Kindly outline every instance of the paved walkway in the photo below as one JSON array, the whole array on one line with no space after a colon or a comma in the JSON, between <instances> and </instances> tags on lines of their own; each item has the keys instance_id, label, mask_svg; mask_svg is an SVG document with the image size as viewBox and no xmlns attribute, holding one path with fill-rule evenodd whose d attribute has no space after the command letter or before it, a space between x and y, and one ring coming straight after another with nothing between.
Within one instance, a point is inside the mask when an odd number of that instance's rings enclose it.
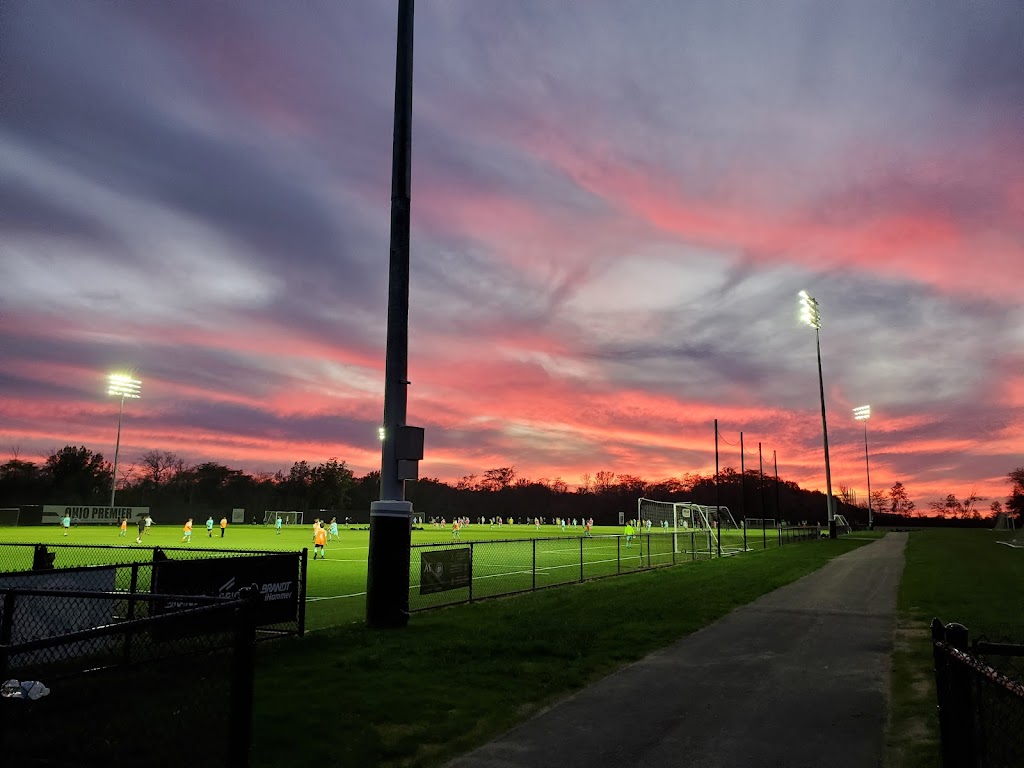
<instances>
[{"instance_id":1,"label":"paved walkway","mask_svg":"<svg viewBox=\"0 0 1024 768\"><path fill-rule=\"evenodd\" d=\"M448 768L620 768L874 768L881 766L888 697L888 681L898 586L902 571L906 533L891 533L873 543L836 558L817 571L727 615L719 621L595 683L475 751L450 763Z\"/></svg>"}]
</instances>

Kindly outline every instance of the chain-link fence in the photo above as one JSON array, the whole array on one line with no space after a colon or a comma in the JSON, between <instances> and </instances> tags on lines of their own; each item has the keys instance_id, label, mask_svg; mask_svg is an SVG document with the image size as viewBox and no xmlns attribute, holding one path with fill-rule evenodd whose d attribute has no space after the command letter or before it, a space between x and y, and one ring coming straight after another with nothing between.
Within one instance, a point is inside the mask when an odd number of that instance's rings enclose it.
<instances>
[{"instance_id":1,"label":"chain-link fence","mask_svg":"<svg viewBox=\"0 0 1024 768\"><path fill-rule=\"evenodd\" d=\"M295 552L203 549L67 544L34 544L0 543L0 590L17 587L50 590L124 592L123 609L118 621L147 617L151 602L133 599L137 595L158 592L183 595L235 596L240 588L256 583L263 598L259 634L260 638L304 633L307 562L308 551Z\"/></svg>"},{"instance_id":2,"label":"chain-link fence","mask_svg":"<svg viewBox=\"0 0 1024 768\"><path fill-rule=\"evenodd\" d=\"M0 752L7 765L44 766L224 766L243 768L248 765L252 715L254 649L260 594L250 587L235 599L139 594L132 596L147 617L121 621L126 596L116 592L9 589L0 591ZM173 603L194 603L194 607L170 610ZM104 624L95 623L100 616L108 617ZM65 618L55 622L54 613Z\"/></svg>"},{"instance_id":3,"label":"chain-link fence","mask_svg":"<svg viewBox=\"0 0 1024 768\"><path fill-rule=\"evenodd\" d=\"M993 642L981 637L971 642L968 629L960 624L943 624L937 617L932 624L932 633L943 762L944 768L1020 768L1024 763L1024 682L1021 676L1024 643Z\"/></svg>"},{"instance_id":4,"label":"chain-link fence","mask_svg":"<svg viewBox=\"0 0 1024 768\"><path fill-rule=\"evenodd\" d=\"M691 529L678 532L639 533L632 536L610 535L481 541L453 541L412 546L410 562L410 611L417 611L566 584L718 557L739 551L742 539L737 537L724 547L713 531ZM803 540L817 539L817 528L770 529L772 546Z\"/></svg>"}]
</instances>

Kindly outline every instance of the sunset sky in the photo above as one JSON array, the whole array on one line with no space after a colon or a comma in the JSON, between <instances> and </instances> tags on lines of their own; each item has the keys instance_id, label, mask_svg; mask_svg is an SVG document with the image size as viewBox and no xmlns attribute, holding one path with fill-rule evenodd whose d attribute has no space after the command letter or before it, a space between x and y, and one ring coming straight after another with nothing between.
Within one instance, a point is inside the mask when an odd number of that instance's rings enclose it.
<instances>
[{"instance_id":1,"label":"sunset sky","mask_svg":"<svg viewBox=\"0 0 1024 768\"><path fill-rule=\"evenodd\" d=\"M949 493L1006 500L1007 472L1024 464L1024 9L1019 0L936 3L932 0L785 0L776 3L664 0L419 0L415 24L409 389L408 422L427 429L421 475L449 481L497 467L577 485L583 474L610 471L655 480L714 470L714 418L720 420L722 465L739 468L739 434L743 431L749 468L776 450L780 477L825 490L815 331L798 323L797 292L805 288L822 306L821 347L833 482L865 493L864 433L851 408L871 404L868 432L873 490L901 481L920 509ZM210 460L252 473L339 458L360 475L379 468L386 325L397 2L379 0L78 2L14 0L0 10L0 459L38 460L69 443L113 457L119 403L106 395L106 374L131 369L142 381L142 399L125 403L120 462L127 468L148 450L172 451L191 465Z\"/></svg>"}]
</instances>

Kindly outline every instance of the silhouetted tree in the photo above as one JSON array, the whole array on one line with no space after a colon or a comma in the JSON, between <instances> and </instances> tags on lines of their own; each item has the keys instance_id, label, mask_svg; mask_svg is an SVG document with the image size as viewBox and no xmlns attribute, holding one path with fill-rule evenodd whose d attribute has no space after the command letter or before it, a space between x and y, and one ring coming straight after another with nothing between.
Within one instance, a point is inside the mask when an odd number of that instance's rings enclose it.
<instances>
[{"instance_id":1,"label":"silhouetted tree","mask_svg":"<svg viewBox=\"0 0 1024 768\"><path fill-rule=\"evenodd\" d=\"M915 508L914 502L910 500L904 487L901 481L896 481L889 491L890 513L902 515L908 515L912 514Z\"/></svg>"},{"instance_id":2,"label":"silhouetted tree","mask_svg":"<svg viewBox=\"0 0 1024 768\"><path fill-rule=\"evenodd\" d=\"M72 446L68 445L58 451L51 452L46 459L42 471L48 482L48 490L44 493L45 503L98 504L109 494L112 475L112 469L104 460L102 454L93 452L84 446Z\"/></svg>"},{"instance_id":3,"label":"silhouetted tree","mask_svg":"<svg viewBox=\"0 0 1024 768\"><path fill-rule=\"evenodd\" d=\"M1019 467L1007 473L1012 485L1010 495L1006 502L1006 509L1008 514L1016 515L1018 522L1024 522L1024 467Z\"/></svg>"}]
</instances>

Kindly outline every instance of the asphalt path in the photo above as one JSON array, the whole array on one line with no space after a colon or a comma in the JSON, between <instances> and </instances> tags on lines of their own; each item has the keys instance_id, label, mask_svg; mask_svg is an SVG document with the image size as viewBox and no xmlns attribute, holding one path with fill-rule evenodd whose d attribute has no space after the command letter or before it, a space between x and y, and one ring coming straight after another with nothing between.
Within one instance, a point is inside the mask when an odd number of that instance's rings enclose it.
<instances>
[{"instance_id":1,"label":"asphalt path","mask_svg":"<svg viewBox=\"0 0 1024 768\"><path fill-rule=\"evenodd\" d=\"M486 745L449 763L449 768L681 768L874 768L881 765L888 703L888 681L895 622L897 591L902 572L907 533L893 533L834 559L819 570L728 614L725 618L622 669L549 708Z\"/></svg>"}]
</instances>

